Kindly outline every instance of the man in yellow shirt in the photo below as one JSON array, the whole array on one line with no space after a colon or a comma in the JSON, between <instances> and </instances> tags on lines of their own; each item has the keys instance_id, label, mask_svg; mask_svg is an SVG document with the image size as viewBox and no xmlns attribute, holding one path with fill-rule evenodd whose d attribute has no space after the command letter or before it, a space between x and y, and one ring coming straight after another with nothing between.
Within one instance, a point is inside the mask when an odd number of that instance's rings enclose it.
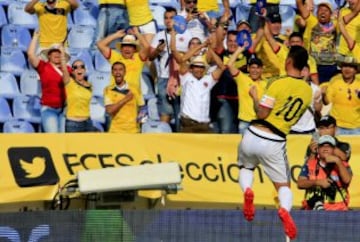
<instances>
[{"instance_id":1,"label":"man in yellow shirt","mask_svg":"<svg viewBox=\"0 0 360 242\"><path fill-rule=\"evenodd\" d=\"M337 22L332 19L332 12L333 12L331 4L324 2L320 2L317 7L317 16L315 17L307 6L303 2L302 0L296 0L297 6L301 15L305 19L306 23L303 38L304 36L304 41L305 47L309 52L309 54L315 58L317 65L319 80L319 84L329 81L337 72L337 67L335 58L336 52L337 26Z\"/></svg>"},{"instance_id":2,"label":"man in yellow shirt","mask_svg":"<svg viewBox=\"0 0 360 242\"><path fill-rule=\"evenodd\" d=\"M227 64L230 72L232 74L237 85L238 95L239 108L238 115L239 122L238 129L240 134L244 134L244 133L249 126L251 121L256 118L256 114L254 108L254 102L252 98L249 94L251 92L255 92L254 96L255 94L260 100L265 90L267 85L267 81L262 78L262 69L263 65L261 60L255 57L255 56L249 59L247 67L249 74L245 74L237 68L236 68L234 64L238 55L244 51L244 47L238 47L236 51L232 55L230 59Z\"/></svg>"},{"instance_id":3,"label":"man in yellow shirt","mask_svg":"<svg viewBox=\"0 0 360 242\"><path fill-rule=\"evenodd\" d=\"M125 81L126 67L123 63L119 62L115 62L112 66L112 75L115 80L115 85L111 85L107 86L104 90L104 103L106 112L110 115L111 119L110 123L109 132L122 133L139 133L140 131L139 125L137 121L138 112L138 108L144 105L143 101L136 89L132 87Z\"/></svg>"},{"instance_id":4,"label":"man in yellow shirt","mask_svg":"<svg viewBox=\"0 0 360 242\"><path fill-rule=\"evenodd\" d=\"M27 3L24 10L30 14L37 14L39 21L39 29L41 34L40 36L39 43L40 49L48 48L54 44L58 44L62 43L66 41L67 35L67 18L69 13L77 8L78 4L76 0L48 0L45 2L41 2L38 0L33 0Z\"/></svg>"},{"instance_id":5,"label":"man in yellow shirt","mask_svg":"<svg viewBox=\"0 0 360 242\"><path fill-rule=\"evenodd\" d=\"M125 78L128 82L131 87L136 89L138 93L141 93L141 74L143 69L144 63L147 60L149 48L150 48L149 44L142 35L138 32L136 27L134 27L134 35L126 34L124 30L120 30L104 38L97 42L97 46L104 57L112 64L119 61L123 63L126 67L126 74ZM119 53L117 50L109 48L109 44L118 39L122 39L122 41L117 44L117 48L121 51ZM114 79L112 76L111 79L110 84L115 84ZM140 42L140 48L138 45L137 38Z\"/></svg>"},{"instance_id":6,"label":"man in yellow shirt","mask_svg":"<svg viewBox=\"0 0 360 242\"><path fill-rule=\"evenodd\" d=\"M330 115L334 117L337 121L337 134L360 134L360 100L359 96L360 84L360 79L356 75L357 72L360 66L359 62L351 56L344 56L339 62L341 69L341 73L333 77L328 84L322 87L324 105L325 104L333 103L330 110Z\"/></svg>"}]
</instances>

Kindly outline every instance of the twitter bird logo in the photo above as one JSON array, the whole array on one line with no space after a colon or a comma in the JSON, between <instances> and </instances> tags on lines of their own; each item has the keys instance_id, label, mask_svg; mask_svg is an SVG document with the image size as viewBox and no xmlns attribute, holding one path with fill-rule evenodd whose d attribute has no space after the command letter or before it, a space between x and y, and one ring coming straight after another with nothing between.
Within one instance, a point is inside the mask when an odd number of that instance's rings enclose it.
<instances>
[{"instance_id":1,"label":"twitter bird logo","mask_svg":"<svg viewBox=\"0 0 360 242\"><path fill-rule=\"evenodd\" d=\"M30 162L20 159L20 162L19 160L22 169L26 172L26 178L33 178L40 177L44 172L46 167L45 162L45 158L41 157L34 157L32 161Z\"/></svg>"},{"instance_id":2,"label":"twitter bird logo","mask_svg":"<svg viewBox=\"0 0 360 242\"><path fill-rule=\"evenodd\" d=\"M8 154L9 160L13 173L15 180L19 187L28 187L41 186L54 185L59 182L59 176L57 173L54 161L51 155L50 150L45 147L10 147L8 150Z\"/></svg>"}]
</instances>

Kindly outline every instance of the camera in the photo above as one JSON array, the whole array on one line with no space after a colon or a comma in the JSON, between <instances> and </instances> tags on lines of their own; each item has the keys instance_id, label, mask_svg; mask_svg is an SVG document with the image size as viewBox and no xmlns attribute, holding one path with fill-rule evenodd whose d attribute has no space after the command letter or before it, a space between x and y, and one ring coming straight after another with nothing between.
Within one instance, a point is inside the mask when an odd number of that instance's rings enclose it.
<instances>
[{"instance_id":1,"label":"camera","mask_svg":"<svg viewBox=\"0 0 360 242\"><path fill-rule=\"evenodd\" d=\"M307 200L307 204L311 209L316 210L324 210L323 204L324 202L324 195L322 194L315 193L311 198Z\"/></svg>"},{"instance_id":2,"label":"camera","mask_svg":"<svg viewBox=\"0 0 360 242\"><path fill-rule=\"evenodd\" d=\"M325 195L331 199L331 200L335 200L336 193L337 191L336 184L332 183L331 182L331 186L325 189L324 188Z\"/></svg>"}]
</instances>

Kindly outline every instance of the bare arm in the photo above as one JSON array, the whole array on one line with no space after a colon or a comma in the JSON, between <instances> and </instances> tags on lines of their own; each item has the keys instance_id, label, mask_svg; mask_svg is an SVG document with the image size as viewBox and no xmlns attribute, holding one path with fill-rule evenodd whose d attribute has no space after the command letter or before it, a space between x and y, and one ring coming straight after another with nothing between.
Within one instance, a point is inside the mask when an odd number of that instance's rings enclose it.
<instances>
[{"instance_id":1,"label":"bare arm","mask_svg":"<svg viewBox=\"0 0 360 242\"><path fill-rule=\"evenodd\" d=\"M327 164L332 163L336 165L338 169L339 173L339 175L343 183L348 184L350 183L352 178L352 174L350 173L348 169L343 163L338 156L332 155L330 155L326 157L326 160Z\"/></svg>"},{"instance_id":2,"label":"bare arm","mask_svg":"<svg viewBox=\"0 0 360 242\"><path fill-rule=\"evenodd\" d=\"M300 13L300 15L303 19L307 19L308 18L310 14L310 10L309 9L306 5L307 4L303 3L303 0L296 0L296 4L298 9Z\"/></svg>"},{"instance_id":3,"label":"bare arm","mask_svg":"<svg viewBox=\"0 0 360 242\"><path fill-rule=\"evenodd\" d=\"M345 24L342 18L339 18L338 20L339 28L341 32L341 33L345 40L349 49L352 50L354 47L356 43L355 41L349 34L345 27Z\"/></svg>"},{"instance_id":4,"label":"bare arm","mask_svg":"<svg viewBox=\"0 0 360 242\"><path fill-rule=\"evenodd\" d=\"M343 20L344 24L348 24L350 22L359 14L360 10L360 3L358 0L358 4L355 6L354 10L347 14L348 15L343 16Z\"/></svg>"},{"instance_id":5,"label":"bare arm","mask_svg":"<svg viewBox=\"0 0 360 242\"><path fill-rule=\"evenodd\" d=\"M234 64L239 55L244 51L244 47L238 46L238 48L236 50L231 56L227 64L229 70L231 74L232 75L234 76L238 74L239 70L236 68Z\"/></svg>"},{"instance_id":6,"label":"bare arm","mask_svg":"<svg viewBox=\"0 0 360 242\"><path fill-rule=\"evenodd\" d=\"M112 34L111 34L106 37L102 39L97 42L97 46L102 54L105 58L109 58L110 50L111 50L109 46L111 42L115 40L123 37L124 35L125 37L125 32L124 30L120 30L116 32Z\"/></svg>"},{"instance_id":7,"label":"bare arm","mask_svg":"<svg viewBox=\"0 0 360 242\"><path fill-rule=\"evenodd\" d=\"M79 2L78 4L77 0L68 0L69 4L70 4L71 10L75 10L76 9L79 7Z\"/></svg>"},{"instance_id":8,"label":"bare arm","mask_svg":"<svg viewBox=\"0 0 360 242\"><path fill-rule=\"evenodd\" d=\"M320 186L318 187L326 188L330 187L330 182L327 178L323 179L319 179L311 180L306 177L302 176L299 176L297 181L297 185L298 189L308 189L310 188Z\"/></svg>"},{"instance_id":9,"label":"bare arm","mask_svg":"<svg viewBox=\"0 0 360 242\"><path fill-rule=\"evenodd\" d=\"M35 13L35 9L34 7L37 2L39 2L39 0L33 0L29 2L25 5L24 10L26 12L30 14L34 14Z\"/></svg>"},{"instance_id":10,"label":"bare arm","mask_svg":"<svg viewBox=\"0 0 360 242\"><path fill-rule=\"evenodd\" d=\"M268 22L265 23L264 34L266 39L273 51L275 53L279 50L280 46L280 44L275 40L273 36L270 32L268 24Z\"/></svg>"},{"instance_id":11,"label":"bare arm","mask_svg":"<svg viewBox=\"0 0 360 242\"><path fill-rule=\"evenodd\" d=\"M39 35L40 35L38 31L36 31L33 33L33 37L29 45L27 52L28 57L30 65L31 64L35 69L39 65L40 59L36 54L36 50L39 37Z\"/></svg>"},{"instance_id":12,"label":"bare arm","mask_svg":"<svg viewBox=\"0 0 360 242\"><path fill-rule=\"evenodd\" d=\"M62 78L64 83L67 84L70 80L70 74L67 68L66 58L65 55L65 51L63 46L60 47L61 55L61 66L63 74L63 78Z\"/></svg>"},{"instance_id":13,"label":"bare arm","mask_svg":"<svg viewBox=\"0 0 360 242\"><path fill-rule=\"evenodd\" d=\"M212 76L214 80L218 80L223 72L226 68L226 67L223 62L218 55L214 52L212 48L209 48L208 50L210 53L212 57L212 58L218 67L212 72Z\"/></svg>"},{"instance_id":14,"label":"bare arm","mask_svg":"<svg viewBox=\"0 0 360 242\"><path fill-rule=\"evenodd\" d=\"M139 32L137 27L133 27L133 32L135 36L136 36L139 41L141 47L139 53L140 56L142 60L146 60L149 56L150 49L150 45L149 43L143 35L139 33Z\"/></svg>"},{"instance_id":15,"label":"bare arm","mask_svg":"<svg viewBox=\"0 0 360 242\"><path fill-rule=\"evenodd\" d=\"M134 98L133 92L129 91L124 98L119 101L118 102L113 104L107 105L105 107L106 112L112 116L115 116L123 106L133 98Z\"/></svg>"}]
</instances>

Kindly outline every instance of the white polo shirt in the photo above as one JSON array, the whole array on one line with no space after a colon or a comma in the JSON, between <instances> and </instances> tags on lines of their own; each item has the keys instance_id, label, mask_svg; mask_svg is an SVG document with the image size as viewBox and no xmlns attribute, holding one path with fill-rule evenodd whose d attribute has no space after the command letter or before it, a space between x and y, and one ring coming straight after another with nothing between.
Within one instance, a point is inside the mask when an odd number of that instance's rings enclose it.
<instances>
[{"instance_id":1,"label":"white polo shirt","mask_svg":"<svg viewBox=\"0 0 360 242\"><path fill-rule=\"evenodd\" d=\"M167 38L168 49L166 46L165 49L158 55L160 56L159 65L157 71L158 77L163 78L168 78L169 76L169 65L166 65L169 55L168 51L170 51L170 45L171 35L167 32L165 38L165 30L162 31L158 32L154 37L151 44L151 47L155 49L159 44L159 42L162 38L164 40L166 45L166 40ZM191 33L188 31L186 31L182 34L176 34L176 49L181 52L187 52L188 50L188 44L192 37Z\"/></svg>"},{"instance_id":2,"label":"white polo shirt","mask_svg":"<svg viewBox=\"0 0 360 242\"><path fill-rule=\"evenodd\" d=\"M210 92L212 88L216 83L211 74L208 74L199 80L193 76L189 71L185 75L180 75L181 89L181 102L180 115L188 117L199 122L210 122L209 112L210 106Z\"/></svg>"}]
</instances>

